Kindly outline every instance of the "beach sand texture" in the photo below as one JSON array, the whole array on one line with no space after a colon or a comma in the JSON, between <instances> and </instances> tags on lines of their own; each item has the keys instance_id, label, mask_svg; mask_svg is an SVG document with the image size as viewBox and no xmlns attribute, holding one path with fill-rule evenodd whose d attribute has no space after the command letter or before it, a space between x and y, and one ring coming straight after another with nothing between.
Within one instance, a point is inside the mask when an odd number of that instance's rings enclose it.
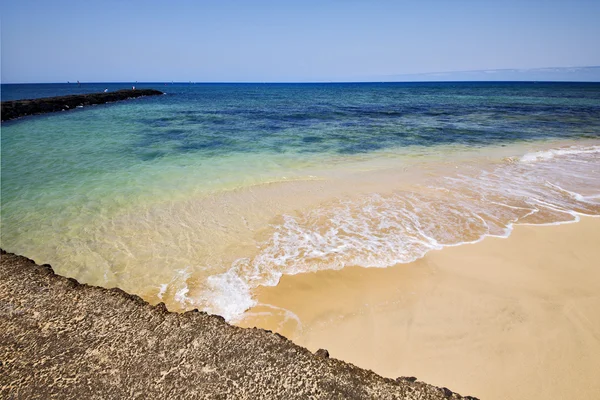
<instances>
[{"instance_id":1,"label":"beach sand texture","mask_svg":"<svg viewBox=\"0 0 600 400\"><path fill-rule=\"evenodd\" d=\"M386 376L414 375L427 382L448 385L458 391L472 393L484 399L600 399L600 312L600 219L587 217L577 223L549 226L516 226L511 236L505 239L492 237L475 244L452 247L430 252L415 262L385 269L349 267L338 271L324 271L283 277L277 287L261 287L256 295L260 305L249 312L241 326L258 326L279 332L311 350L326 348L332 355Z\"/></svg>"}]
</instances>

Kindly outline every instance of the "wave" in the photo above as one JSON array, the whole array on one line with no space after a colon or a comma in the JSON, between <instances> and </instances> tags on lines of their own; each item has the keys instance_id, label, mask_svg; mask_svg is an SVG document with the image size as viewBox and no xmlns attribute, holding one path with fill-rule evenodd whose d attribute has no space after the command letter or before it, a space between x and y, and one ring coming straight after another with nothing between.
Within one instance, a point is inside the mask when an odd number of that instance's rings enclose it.
<instances>
[{"instance_id":1,"label":"wave","mask_svg":"<svg viewBox=\"0 0 600 400\"><path fill-rule=\"evenodd\" d=\"M189 297L186 284L179 277L171 284L180 282L174 299L185 306L194 305L223 316L228 320L236 320L247 310L257 304L251 294L255 287L276 285L283 274L293 274L354 266L383 268L416 260L432 250L480 241L487 236L509 237L514 224L558 224L578 221L580 215L600 215L600 156L600 146L559 148L527 154L519 159L510 159L491 167L476 165L456 174L432 177L407 190L386 194L375 193L358 198L332 201L312 210L291 215L284 215L274 224L269 238L261 244L255 257L237 259L225 272L209 276L200 295Z\"/></svg>"},{"instance_id":2,"label":"wave","mask_svg":"<svg viewBox=\"0 0 600 400\"><path fill-rule=\"evenodd\" d=\"M581 147L579 146L572 146L568 148L558 149L552 149L538 152L528 153L521 157L520 161L528 163L533 162L544 160L548 160L553 158L557 156L574 155L583 154L593 154L600 153L600 146Z\"/></svg>"}]
</instances>

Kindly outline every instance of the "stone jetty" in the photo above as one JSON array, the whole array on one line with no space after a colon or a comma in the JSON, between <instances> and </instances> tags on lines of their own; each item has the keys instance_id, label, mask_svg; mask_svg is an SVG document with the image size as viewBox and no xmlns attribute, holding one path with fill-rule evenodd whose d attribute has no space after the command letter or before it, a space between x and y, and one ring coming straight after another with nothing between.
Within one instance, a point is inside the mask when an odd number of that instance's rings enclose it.
<instances>
[{"instance_id":1,"label":"stone jetty","mask_svg":"<svg viewBox=\"0 0 600 400\"><path fill-rule=\"evenodd\" d=\"M16 100L5 101L1 103L1 120L5 121L25 116L39 114L71 110L81 107L119 101L137 97L161 95L165 93L152 89L128 89L109 92L86 94L80 94L63 96L32 99Z\"/></svg>"}]
</instances>

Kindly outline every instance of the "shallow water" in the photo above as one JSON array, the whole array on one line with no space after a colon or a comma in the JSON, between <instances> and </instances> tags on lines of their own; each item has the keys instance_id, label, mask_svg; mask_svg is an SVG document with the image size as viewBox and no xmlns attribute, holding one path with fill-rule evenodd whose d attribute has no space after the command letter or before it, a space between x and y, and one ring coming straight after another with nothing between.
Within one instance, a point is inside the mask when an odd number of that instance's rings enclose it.
<instances>
[{"instance_id":1,"label":"shallow water","mask_svg":"<svg viewBox=\"0 0 600 400\"><path fill-rule=\"evenodd\" d=\"M170 309L202 308L234 320L253 304L252 290L259 285L275 285L281 275L351 265L382 267L412 261L431 249L479 240L486 235L507 236L513 223L557 223L577 220L579 214L600 215L600 84L471 83L422 84L175 84L135 85L159 88L168 94L8 122L2 125L2 248L54 265L57 271L91 284L120 287L154 302L165 301ZM2 99L99 90L109 84L90 85L2 85Z\"/></svg>"}]
</instances>

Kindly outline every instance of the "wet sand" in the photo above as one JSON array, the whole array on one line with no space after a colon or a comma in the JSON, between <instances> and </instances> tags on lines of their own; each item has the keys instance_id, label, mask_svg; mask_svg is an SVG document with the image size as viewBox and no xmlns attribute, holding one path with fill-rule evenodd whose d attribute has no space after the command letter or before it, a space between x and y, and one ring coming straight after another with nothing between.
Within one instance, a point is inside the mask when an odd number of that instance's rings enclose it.
<instances>
[{"instance_id":1,"label":"wet sand","mask_svg":"<svg viewBox=\"0 0 600 400\"><path fill-rule=\"evenodd\" d=\"M480 242L431 252L416 262L383 269L350 267L339 271L324 271L283 277L278 286L258 288L256 297L260 305L250 310L239 325L261 327L277 331L310 350L326 347L331 355L389 377L412 375L432 384L442 385L486 399L600 398L600 382L597 378L600 362L600 218L585 217L578 223L548 226L517 225L508 239L489 237Z\"/></svg>"}]
</instances>

